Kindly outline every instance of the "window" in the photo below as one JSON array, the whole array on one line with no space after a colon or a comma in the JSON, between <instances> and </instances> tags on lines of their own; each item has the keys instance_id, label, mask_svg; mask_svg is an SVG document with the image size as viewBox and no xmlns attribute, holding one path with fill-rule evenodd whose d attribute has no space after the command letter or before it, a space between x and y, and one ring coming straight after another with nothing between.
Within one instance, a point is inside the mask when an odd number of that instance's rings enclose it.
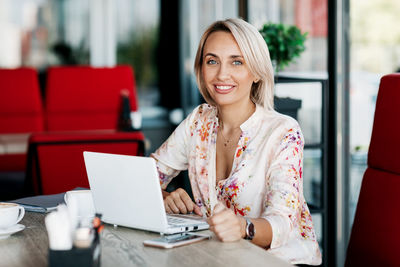
<instances>
[{"instance_id":1,"label":"window","mask_svg":"<svg viewBox=\"0 0 400 267\"><path fill-rule=\"evenodd\" d=\"M327 77L327 4L327 0L269 0L265 1L261 0L249 0L249 22L260 29L264 23L282 23L290 25L295 25L300 28L301 32L307 32L306 50L302 53L300 58L295 59L293 63L288 66L283 72L289 74L296 73L297 76L300 73L308 77Z\"/></svg>"},{"instance_id":2,"label":"window","mask_svg":"<svg viewBox=\"0 0 400 267\"><path fill-rule=\"evenodd\" d=\"M350 218L349 223L352 225L359 194L362 178L367 166L367 156L371 134L377 94L381 77L386 74L400 71L400 49L399 45L400 35L400 29L392 26L397 24L400 11L400 2L396 0L388 0L382 1L374 0L372 1L350 0L350 11L351 27L350 35L351 49L350 90L350 152L351 157L350 174L350 190L349 194L350 208Z\"/></svg>"},{"instance_id":3,"label":"window","mask_svg":"<svg viewBox=\"0 0 400 267\"><path fill-rule=\"evenodd\" d=\"M89 62L89 55L88 48L89 42L88 37L88 18L89 4L88 0L50 1L52 0L42 1L32 0L20 1L4 0L0 2L0 33L2 41L0 45L0 67L8 67L31 66L41 70L50 65L59 64L84 64Z\"/></svg>"},{"instance_id":4,"label":"window","mask_svg":"<svg viewBox=\"0 0 400 267\"><path fill-rule=\"evenodd\" d=\"M141 109L148 107L159 105L158 74L156 58L157 60L157 55L160 5L158 0L118 0L116 4L116 18L117 64L130 64L134 69L138 95Z\"/></svg>"}]
</instances>

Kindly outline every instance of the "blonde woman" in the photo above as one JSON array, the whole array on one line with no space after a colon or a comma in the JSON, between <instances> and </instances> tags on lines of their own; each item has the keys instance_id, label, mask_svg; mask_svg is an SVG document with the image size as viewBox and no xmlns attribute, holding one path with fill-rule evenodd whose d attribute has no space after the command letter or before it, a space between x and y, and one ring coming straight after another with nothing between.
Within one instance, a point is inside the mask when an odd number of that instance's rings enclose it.
<instances>
[{"instance_id":1,"label":"blonde woman","mask_svg":"<svg viewBox=\"0 0 400 267\"><path fill-rule=\"evenodd\" d=\"M236 241L245 238L294 264L310 264L317 265L321 263L321 256L312 223L311 216L303 195L303 182L302 172L304 139L298 123L294 119L273 111L273 70L267 46L265 42L255 27L240 19L229 19L213 23L203 34L198 48L194 67L200 91L207 103L199 106L182 122L168 139L152 156L156 159L163 191L169 182L182 170L188 170L192 190L194 198L194 203L184 189L178 189L172 193L163 192L165 208L168 213L185 213L192 212L207 217L210 228L221 241L226 242Z\"/></svg>"}]
</instances>

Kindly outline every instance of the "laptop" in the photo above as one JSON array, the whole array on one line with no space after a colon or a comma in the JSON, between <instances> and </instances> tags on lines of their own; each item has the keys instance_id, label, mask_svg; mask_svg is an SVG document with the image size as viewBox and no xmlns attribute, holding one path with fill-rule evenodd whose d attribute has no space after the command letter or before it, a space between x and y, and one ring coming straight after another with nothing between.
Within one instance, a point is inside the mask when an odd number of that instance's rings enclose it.
<instances>
[{"instance_id":1,"label":"laptop","mask_svg":"<svg viewBox=\"0 0 400 267\"><path fill-rule=\"evenodd\" d=\"M166 214L155 160L150 157L143 157L93 152L83 151L85 165L96 211L102 214L102 220L106 223L166 234L171 234L208 229L209 227L204 218L196 215L176 215Z\"/></svg>"}]
</instances>

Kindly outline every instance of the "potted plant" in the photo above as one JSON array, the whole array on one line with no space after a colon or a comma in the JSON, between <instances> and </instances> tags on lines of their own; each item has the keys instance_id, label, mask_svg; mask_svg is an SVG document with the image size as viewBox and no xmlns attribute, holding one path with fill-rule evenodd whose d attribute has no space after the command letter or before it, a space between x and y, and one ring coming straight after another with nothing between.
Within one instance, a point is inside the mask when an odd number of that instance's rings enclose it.
<instances>
[{"instance_id":1,"label":"potted plant","mask_svg":"<svg viewBox=\"0 0 400 267\"><path fill-rule=\"evenodd\" d=\"M304 44L308 33L301 33L301 30L297 26L293 25L286 25L281 23L277 24L272 23L268 23L263 25L259 31L263 37L267 44L269 49L271 60L274 66L276 74L281 71L287 66L306 49Z\"/></svg>"},{"instance_id":2,"label":"potted plant","mask_svg":"<svg viewBox=\"0 0 400 267\"><path fill-rule=\"evenodd\" d=\"M294 25L286 25L281 23L277 24L272 23L268 23L263 25L259 31L263 37L268 46L272 63L275 70L275 78L277 83L279 70L280 72L305 50L305 46L304 44L308 33L301 33L300 29ZM279 112L291 116L296 119L298 111L301 107L302 100L298 99L275 97L274 98L275 109Z\"/></svg>"}]
</instances>

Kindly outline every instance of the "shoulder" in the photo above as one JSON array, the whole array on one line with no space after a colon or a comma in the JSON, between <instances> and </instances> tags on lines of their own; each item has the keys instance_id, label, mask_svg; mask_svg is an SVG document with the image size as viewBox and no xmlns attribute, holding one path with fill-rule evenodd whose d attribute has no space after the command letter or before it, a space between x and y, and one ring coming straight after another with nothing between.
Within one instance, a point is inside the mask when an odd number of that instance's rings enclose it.
<instances>
[{"instance_id":1,"label":"shoulder","mask_svg":"<svg viewBox=\"0 0 400 267\"><path fill-rule=\"evenodd\" d=\"M206 104L202 104L193 109L193 110L180 124L174 132L185 132L185 134L191 136L195 136L198 131L202 132L210 130L214 124L216 117L217 111L216 107Z\"/></svg>"},{"instance_id":2,"label":"shoulder","mask_svg":"<svg viewBox=\"0 0 400 267\"><path fill-rule=\"evenodd\" d=\"M200 121L207 121L215 118L217 110L216 107L212 106L208 104L201 104L195 108L194 109L187 117L187 120L191 123L192 123Z\"/></svg>"},{"instance_id":3,"label":"shoulder","mask_svg":"<svg viewBox=\"0 0 400 267\"><path fill-rule=\"evenodd\" d=\"M304 138L300 127L297 121L293 118L289 116L279 113L275 111L274 115L277 122L276 131L276 138L279 143L281 148L286 148L293 145L297 147L304 147Z\"/></svg>"},{"instance_id":4,"label":"shoulder","mask_svg":"<svg viewBox=\"0 0 400 267\"><path fill-rule=\"evenodd\" d=\"M260 117L260 123L262 130L266 135L267 139L273 143L277 147L286 147L294 142L298 146L304 146L304 138L300 127L298 122L293 118L289 116L279 113L275 111L264 111Z\"/></svg>"},{"instance_id":5,"label":"shoulder","mask_svg":"<svg viewBox=\"0 0 400 267\"><path fill-rule=\"evenodd\" d=\"M214 115L217 109L213 106L205 103L199 105L194 109L192 113L194 116L201 117L206 117Z\"/></svg>"},{"instance_id":6,"label":"shoulder","mask_svg":"<svg viewBox=\"0 0 400 267\"><path fill-rule=\"evenodd\" d=\"M277 132L280 132L285 133L291 130L292 129L301 131L299 124L295 119L289 116L280 113L275 111L264 111L261 117L262 123L265 127Z\"/></svg>"}]
</instances>

